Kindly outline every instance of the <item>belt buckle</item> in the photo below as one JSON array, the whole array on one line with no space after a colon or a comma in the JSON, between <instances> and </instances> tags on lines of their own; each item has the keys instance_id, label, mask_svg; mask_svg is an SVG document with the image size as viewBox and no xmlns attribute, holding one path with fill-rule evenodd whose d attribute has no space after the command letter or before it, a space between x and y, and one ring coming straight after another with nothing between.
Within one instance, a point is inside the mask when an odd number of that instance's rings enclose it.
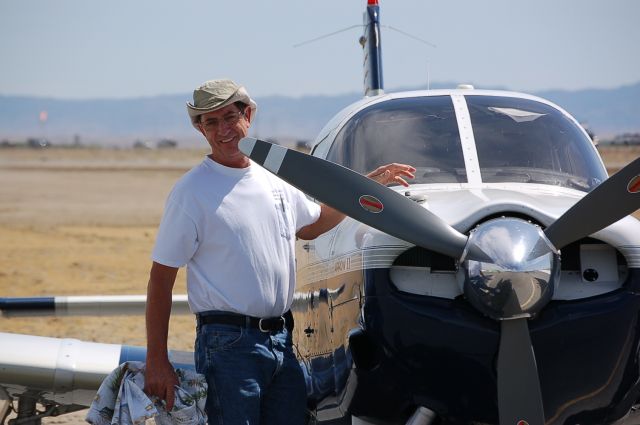
<instances>
[{"instance_id":1,"label":"belt buckle","mask_svg":"<svg viewBox=\"0 0 640 425\"><path fill-rule=\"evenodd\" d=\"M258 323L258 327L261 332L270 332L273 330L271 329L267 329L263 328L263 320L265 320L264 318L260 318ZM278 317L282 320L282 329L284 329L286 324L286 319L282 316Z\"/></svg>"},{"instance_id":2,"label":"belt buckle","mask_svg":"<svg viewBox=\"0 0 640 425\"><path fill-rule=\"evenodd\" d=\"M261 332L270 332L270 330L268 329L264 329L262 325L264 319L262 318L260 318L258 323L258 327Z\"/></svg>"}]
</instances>

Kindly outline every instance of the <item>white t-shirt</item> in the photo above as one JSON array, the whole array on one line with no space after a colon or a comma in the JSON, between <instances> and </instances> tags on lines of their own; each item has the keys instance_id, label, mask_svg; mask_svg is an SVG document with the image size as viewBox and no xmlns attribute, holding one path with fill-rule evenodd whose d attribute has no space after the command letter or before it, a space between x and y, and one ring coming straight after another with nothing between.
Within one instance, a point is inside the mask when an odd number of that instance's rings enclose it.
<instances>
[{"instance_id":1,"label":"white t-shirt","mask_svg":"<svg viewBox=\"0 0 640 425\"><path fill-rule=\"evenodd\" d=\"M177 182L168 198L152 255L152 261L171 267L187 266L187 286L190 309L195 313L211 310L234 312L257 317L279 316L290 308L295 287L295 233L301 228L316 221L320 214L320 207L295 188L252 162L251 166L239 169L226 167L208 158L188 172Z\"/></svg>"}]
</instances>

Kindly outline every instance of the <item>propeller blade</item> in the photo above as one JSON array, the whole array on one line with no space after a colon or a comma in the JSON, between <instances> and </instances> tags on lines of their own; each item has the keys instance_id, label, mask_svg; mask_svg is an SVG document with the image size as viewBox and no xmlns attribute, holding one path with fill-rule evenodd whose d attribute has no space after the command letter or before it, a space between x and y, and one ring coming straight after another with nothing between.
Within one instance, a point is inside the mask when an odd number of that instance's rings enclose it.
<instances>
[{"instance_id":1,"label":"propeller blade","mask_svg":"<svg viewBox=\"0 0 640 425\"><path fill-rule=\"evenodd\" d=\"M129 315L144 315L146 305L146 295L98 295L96 296L66 296L44 297L0 298L0 313L2 317L52 316L106 316ZM172 314L191 314L188 304L186 295L174 295L172 297Z\"/></svg>"},{"instance_id":2,"label":"propeller blade","mask_svg":"<svg viewBox=\"0 0 640 425\"><path fill-rule=\"evenodd\" d=\"M406 241L442 254L457 258L462 255L467 239L465 235L457 231L447 223L420 205L395 191L341 165L274 144L253 138L243 138L239 144L239 149L254 161L307 194L336 209L358 221Z\"/></svg>"},{"instance_id":3,"label":"propeller blade","mask_svg":"<svg viewBox=\"0 0 640 425\"><path fill-rule=\"evenodd\" d=\"M640 208L640 157L629 164L595 188L581 199L545 230L546 235L556 248L560 249L572 242L596 232L632 213Z\"/></svg>"},{"instance_id":4,"label":"propeller blade","mask_svg":"<svg viewBox=\"0 0 640 425\"><path fill-rule=\"evenodd\" d=\"M544 412L541 392L535 357L531 343L528 326L527 318L514 319L501 321L501 334L497 365L497 378L499 421L500 425L525 423L531 425L544 425Z\"/></svg>"}]
</instances>

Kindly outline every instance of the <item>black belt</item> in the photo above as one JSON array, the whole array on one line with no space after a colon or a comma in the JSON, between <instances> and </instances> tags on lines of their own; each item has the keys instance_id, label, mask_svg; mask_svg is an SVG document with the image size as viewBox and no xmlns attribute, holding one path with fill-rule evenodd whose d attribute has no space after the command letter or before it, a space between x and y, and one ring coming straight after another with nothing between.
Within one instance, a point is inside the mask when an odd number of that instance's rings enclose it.
<instances>
[{"instance_id":1,"label":"black belt","mask_svg":"<svg viewBox=\"0 0 640 425\"><path fill-rule=\"evenodd\" d=\"M266 318L259 318L250 316L234 314L198 314L197 318L199 325L216 324L232 325L233 326L257 328L263 332L274 332L283 330L286 326L291 332L293 323L291 311L287 311L283 316Z\"/></svg>"}]
</instances>

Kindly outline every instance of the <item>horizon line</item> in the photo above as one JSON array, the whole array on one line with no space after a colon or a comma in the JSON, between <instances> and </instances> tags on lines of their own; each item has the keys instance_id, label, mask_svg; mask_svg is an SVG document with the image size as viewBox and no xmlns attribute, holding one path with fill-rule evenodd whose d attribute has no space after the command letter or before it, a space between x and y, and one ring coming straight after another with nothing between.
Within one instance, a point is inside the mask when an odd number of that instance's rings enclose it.
<instances>
[{"instance_id":1,"label":"horizon line","mask_svg":"<svg viewBox=\"0 0 640 425\"><path fill-rule=\"evenodd\" d=\"M148 95L135 95L125 96L103 97L94 96L90 97L59 97L52 95L20 94L10 94L0 93L0 98L11 98L32 99L56 101L71 101L75 102L90 101L115 101L134 100L153 99L165 97L187 96L186 99L190 99L190 92L183 93L171 93ZM529 93L561 92L572 93L583 91L597 91L616 90L640 85L640 79L636 82L632 83L622 83L616 86L602 87L588 87L575 89L557 88L553 88L534 90L526 90L514 89L503 86L496 85L496 86L489 85L485 87L471 82L476 89L489 90L502 90ZM289 95L277 94L259 95L253 96L257 99L272 98L282 98L297 99L313 97L334 97L358 95L359 96L365 96L359 91L346 92L330 94L318 93L312 93L297 95ZM422 86L410 87L400 87L385 89L385 93L392 93L416 90L426 90L426 85ZM458 86L461 83L443 82L434 82L430 84L430 89L434 90L446 87L452 89Z\"/></svg>"}]
</instances>

